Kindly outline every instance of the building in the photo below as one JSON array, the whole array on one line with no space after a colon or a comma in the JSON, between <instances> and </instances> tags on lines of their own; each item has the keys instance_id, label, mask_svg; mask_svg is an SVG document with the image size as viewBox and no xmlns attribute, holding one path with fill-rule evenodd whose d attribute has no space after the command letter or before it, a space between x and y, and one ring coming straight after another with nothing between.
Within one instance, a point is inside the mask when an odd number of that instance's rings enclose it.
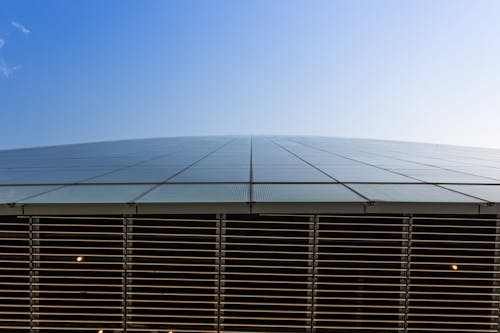
<instances>
[{"instance_id":1,"label":"building","mask_svg":"<svg viewBox=\"0 0 500 333\"><path fill-rule=\"evenodd\" d=\"M0 332L132 332L230 332L237 333L278 332L365 332L499 332L500 150L386 141L316 137L278 137L218 136L131 140L0 151Z\"/></svg>"}]
</instances>

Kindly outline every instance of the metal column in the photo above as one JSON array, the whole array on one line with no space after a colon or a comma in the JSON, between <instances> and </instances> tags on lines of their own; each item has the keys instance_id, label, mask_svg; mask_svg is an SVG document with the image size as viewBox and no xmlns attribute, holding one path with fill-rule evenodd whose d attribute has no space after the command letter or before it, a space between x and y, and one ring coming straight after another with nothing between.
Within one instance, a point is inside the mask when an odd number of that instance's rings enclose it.
<instances>
[{"instance_id":1,"label":"metal column","mask_svg":"<svg viewBox=\"0 0 500 333\"><path fill-rule=\"evenodd\" d=\"M493 293L492 301L494 309L492 312L492 317L491 328L496 329L498 333L500 333L500 282L499 280L500 276L499 272L500 266L500 215L497 215L496 222L495 235L494 254L494 258L493 289Z\"/></svg>"},{"instance_id":2,"label":"metal column","mask_svg":"<svg viewBox=\"0 0 500 333\"><path fill-rule=\"evenodd\" d=\"M131 248L130 242L132 235L131 228L132 220L125 216L123 219L123 242L122 253L123 257L122 268L122 314L122 329L124 333L126 333L128 328L128 322L130 310L131 303L129 298L130 290L129 284L130 276L129 269L130 271L130 257L131 253L130 246Z\"/></svg>"},{"instance_id":3,"label":"metal column","mask_svg":"<svg viewBox=\"0 0 500 333\"><path fill-rule=\"evenodd\" d=\"M225 242L226 214L217 214L217 223L216 232L217 236L216 247L217 254L216 259L216 269L217 273L216 282L217 289L216 300L216 326L217 332L221 332L223 330L224 314L224 283L225 275L224 277L225 265Z\"/></svg>"},{"instance_id":4,"label":"metal column","mask_svg":"<svg viewBox=\"0 0 500 333\"><path fill-rule=\"evenodd\" d=\"M39 325L38 321L39 319L39 270L40 266L39 259L40 249L39 247L40 243L39 236L40 238L39 229L39 218L29 217L29 243L30 261L29 265L30 269L29 277L30 293L30 333L38 333L39 329L34 327Z\"/></svg>"},{"instance_id":5,"label":"metal column","mask_svg":"<svg viewBox=\"0 0 500 333\"><path fill-rule=\"evenodd\" d=\"M309 283L308 288L309 289L308 294L310 298L310 304L309 308L310 314L310 333L314 333L316 331L315 326L316 297L317 291L316 293L317 276L316 278L317 270L318 249L319 237L319 229L318 227L319 217L316 215L310 217L309 232L309 238L308 257L310 266L308 272L309 276L308 279Z\"/></svg>"},{"instance_id":6,"label":"metal column","mask_svg":"<svg viewBox=\"0 0 500 333\"><path fill-rule=\"evenodd\" d=\"M407 236L403 238L401 250L401 262L402 274L405 274L401 277L400 284L400 318L401 323L400 328L400 333L408 333L408 327L409 307L410 299L410 283L411 261L412 241L413 223L413 219L411 215L408 216L403 219L403 235Z\"/></svg>"}]
</instances>

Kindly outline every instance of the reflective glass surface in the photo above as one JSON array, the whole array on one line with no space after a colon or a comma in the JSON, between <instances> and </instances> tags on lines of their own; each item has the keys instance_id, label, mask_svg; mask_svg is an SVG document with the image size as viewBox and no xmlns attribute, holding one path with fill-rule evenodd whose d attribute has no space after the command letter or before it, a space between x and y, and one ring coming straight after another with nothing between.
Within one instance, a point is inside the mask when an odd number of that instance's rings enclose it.
<instances>
[{"instance_id":1,"label":"reflective glass surface","mask_svg":"<svg viewBox=\"0 0 500 333\"><path fill-rule=\"evenodd\" d=\"M351 184L350 187L359 192L359 193L373 201L411 202L438 202L443 203L466 202L481 202L481 200L477 199L451 191L434 185L424 184Z\"/></svg>"},{"instance_id":2,"label":"reflective glass surface","mask_svg":"<svg viewBox=\"0 0 500 333\"><path fill-rule=\"evenodd\" d=\"M155 167L150 167L139 166L135 167L131 167L102 175L85 181L85 183L137 183L160 182L164 181L183 169L183 166Z\"/></svg>"},{"instance_id":3,"label":"reflective glass surface","mask_svg":"<svg viewBox=\"0 0 500 333\"><path fill-rule=\"evenodd\" d=\"M336 181L321 172L311 167L306 166L301 168L297 167L280 167L266 168L258 167L254 166L253 171L253 180L256 182L334 182Z\"/></svg>"},{"instance_id":4,"label":"reflective glass surface","mask_svg":"<svg viewBox=\"0 0 500 333\"><path fill-rule=\"evenodd\" d=\"M426 182L437 183L486 183L491 182L496 180L464 173L447 170L440 169L436 168L424 168L420 169L393 169L397 172Z\"/></svg>"},{"instance_id":5,"label":"reflective glass surface","mask_svg":"<svg viewBox=\"0 0 500 333\"><path fill-rule=\"evenodd\" d=\"M23 169L0 169L0 183L3 184L15 183L15 180L20 178L27 177L29 176L38 174L42 172L47 172L43 169L31 168L27 168Z\"/></svg>"},{"instance_id":6,"label":"reflective glass surface","mask_svg":"<svg viewBox=\"0 0 500 333\"><path fill-rule=\"evenodd\" d=\"M348 168L344 167L327 167L325 166L320 168L336 179L341 182L393 182L414 183L419 181L396 173L369 166L357 167L352 167Z\"/></svg>"},{"instance_id":7,"label":"reflective glass surface","mask_svg":"<svg viewBox=\"0 0 500 333\"><path fill-rule=\"evenodd\" d=\"M214 203L249 202L249 186L246 184L167 184L158 186L152 191L148 193L137 201L140 203Z\"/></svg>"},{"instance_id":8,"label":"reflective glass surface","mask_svg":"<svg viewBox=\"0 0 500 333\"><path fill-rule=\"evenodd\" d=\"M132 201L132 200L152 187L151 185L75 185L71 186L67 186L21 201L21 203L38 203L42 204L65 203L73 203L77 204L82 203L93 203L97 204L104 203L127 203Z\"/></svg>"},{"instance_id":9,"label":"reflective glass surface","mask_svg":"<svg viewBox=\"0 0 500 333\"><path fill-rule=\"evenodd\" d=\"M45 184L74 183L78 182L104 174L112 171L112 168L82 168L73 168L54 170L47 172L40 173L22 177L16 178L10 181L17 184Z\"/></svg>"},{"instance_id":10,"label":"reflective glass surface","mask_svg":"<svg viewBox=\"0 0 500 333\"><path fill-rule=\"evenodd\" d=\"M463 193L491 202L500 202L500 185L445 185L444 187Z\"/></svg>"},{"instance_id":11,"label":"reflective glass surface","mask_svg":"<svg viewBox=\"0 0 500 333\"><path fill-rule=\"evenodd\" d=\"M56 186L0 186L0 203L13 203L25 198L38 194L57 188Z\"/></svg>"},{"instance_id":12,"label":"reflective glass surface","mask_svg":"<svg viewBox=\"0 0 500 333\"><path fill-rule=\"evenodd\" d=\"M4 201L21 199L22 195L36 189L33 185L63 184L68 186L31 199L50 202L128 202L147 189L157 185L161 185L142 200L168 200L164 202L214 202L221 200L248 202L249 185L254 185L254 200L278 200L321 202L349 200L356 201L359 197L340 182L367 196L371 200L407 202L468 202L478 200L431 184L446 184L450 189L461 188L463 192L493 202L499 201L495 184L500 185L500 150L379 140L294 136L211 136L128 140L67 145L0 151L0 186L4 185ZM15 184L27 185L20 187L8 186ZM89 184L81 188L76 184Z\"/></svg>"},{"instance_id":13,"label":"reflective glass surface","mask_svg":"<svg viewBox=\"0 0 500 333\"><path fill-rule=\"evenodd\" d=\"M500 181L500 167L493 167L473 166L456 166L451 169L461 172L472 174L478 176L489 178L490 178L492 183L494 183L498 181Z\"/></svg>"},{"instance_id":14,"label":"reflective glass surface","mask_svg":"<svg viewBox=\"0 0 500 333\"><path fill-rule=\"evenodd\" d=\"M352 191L340 184L253 184L253 201L258 202L361 202L365 200Z\"/></svg>"},{"instance_id":15,"label":"reflective glass surface","mask_svg":"<svg viewBox=\"0 0 500 333\"><path fill-rule=\"evenodd\" d=\"M224 167L215 168L211 168L193 167L186 170L169 180L169 182L249 182L250 176L250 169L248 164L246 166L230 168Z\"/></svg>"}]
</instances>

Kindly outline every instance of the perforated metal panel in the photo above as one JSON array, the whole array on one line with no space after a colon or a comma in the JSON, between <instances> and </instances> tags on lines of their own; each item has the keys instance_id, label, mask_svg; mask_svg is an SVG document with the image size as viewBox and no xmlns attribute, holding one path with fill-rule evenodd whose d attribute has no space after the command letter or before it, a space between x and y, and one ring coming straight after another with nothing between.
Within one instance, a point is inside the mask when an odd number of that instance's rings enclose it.
<instances>
[{"instance_id":1,"label":"perforated metal panel","mask_svg":"<svg viewBox=\"0 0 500 333\"><path fill-rule=\"evenodd\" d=\"M461 216L293 215L255 215L188 215L112 217L62 217L36 216L2 217L0 224L0 332L34 332L38 333L65 332L218 332L237 333L288 332L302 333L391 332L499 332L499 267L500 223L496 216Z\"/></svg>"}]
</instances>

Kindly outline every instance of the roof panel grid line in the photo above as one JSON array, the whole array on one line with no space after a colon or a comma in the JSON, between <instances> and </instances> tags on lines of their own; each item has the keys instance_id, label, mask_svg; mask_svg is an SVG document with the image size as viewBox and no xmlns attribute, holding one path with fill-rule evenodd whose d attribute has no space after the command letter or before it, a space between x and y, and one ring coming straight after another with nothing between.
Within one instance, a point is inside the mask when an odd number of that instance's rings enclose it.
<instances>
[{"instance_id":1,"label":"roof panel grid line","mask_svg":"<svg viewBox=\"0 0 500 333\"><path fill-rule=\"evenodd\" d=\"M412 159L403 158L396 156L370 151L358 150L361 152L371 155L383 157L410 163L427 167L432 169L436 169L443 170L453 173L459 173L471 177L476 177L488 179L491 181L499 181L500 177L496 179L478 175L471 173L457 170L447 167L429 163L434 161L439 160L443 161L443 159L438 157L427 157L429 156L420 157L417 155L412 155L407 152L403 153L406 155L412 157ZM416 167L413 169L422 169ZM399 170L393 170L397 172Z\"/></svg>"},{"instance_id":2,"label":"roof panel grid line","mask_svg":"<svg viewBox=\"0 0 500 333\"><path fill-rule=\"evenodd\" d=\"M217 147L213 150L209 152L197 159L193 162L180 170L176 173L165 179L164 179L163 183L165 183L172 179L183 172L187 170L198 163L211 155L216 152L222 149L226 146L230 144L232 142L236 140L236 138L231 138L223 143L223 144ZM154 186L135 197L130 201L135 202L137 201L152 191L156 189L156 188L161 185L154 185Z\"/></svg>"},{"instance_id":3,"label":"roof panel grid line","mask_svg":"<svg viewBox=\"0 0 500 333\"><path fill-rule=\"evenodd\" d=\"M288 152L304 162L332 179L333 181L338 182L338 180L322 170L315 166L310 163L291 151L279 144L274 141L272 141L272 142ZM370 200L365 196L349 186L345 184L342 184L345 188L354 193L359 197L360 197L368 201Z\"/></svg>"},{"instance_id":4,"label":"roof panel grid line","mask_svg":"<svg viewBox=\"0 0 500 333\"><path fill-rule=\"evenodd\" d=\"M458 172L451 170L444 169L431 166L426 166L426 169L420 169L424 172L430 173L434 172L437 176L433 177L427 177L424 175L416 173L412 174L403 170L388 168L384 168L374 164L335 153L328 150L323 150L323 149L310 146L311 148L320 150L325 152L357 161L365 165L370 166L405 177L414 181L421 182L428 184L451 183L487 183L496 182L496 180Z\"/></svg>"},{"instance_id":5,"label":"roof panel grid line","mask_svg":"<svg viewBox=\"0 0 500 333\"><path fill-rule=\"evenodd\" d=\"M45 197L49 196L50 197L52 192L57 191L56 195L60 193L58 190L64 189L63 188L72 185L70 184L61 186L53 188L52 188L43 193L39 194L34 194L22 199L21 201L30 199L45 195ZM143 192L139 194L137 194L137 198L138 197L144 193L147 193L147 191L152 189L159 185L152 185L147 188L143 188ZM74 201L78 202L81 200L77 197L75 197ZM125 202L128 202L132 200L125 200L125 196L121 199ZM82 182L88 179L90 179L94 177L89 177L84 179L83 178ZM70 191L75 187L71 187L69 193L74 193ZM226 141L223 146L229 142ZM127 169L126 165L123 169ZM67 199L65 200L71 201L71 199ZM163 159L164 156L159 157ZM80 187L80 193L82 189ZM182 172L183 168L180 172ZM131 186L133 185L128 185Z\"/></svg>"},{"instance_id":6,"label":"roof panel grid line","mask_svg":"<svg viewBox=\"0 0 500 333\"><path fill-rule=\"evenodd\" d=\"M291 207L304 207L296 204L341 205L355 204L359 205L383 203L426 205L438 204L477 205L493 208L500 204L500 168L485 165L485 161L500 161L500 150L358 139L287 136L218 136L135 140L0 151L0 205L79 204L211 204L224 203L248 205L258 204L259 208L266 209L263 204L287 204ZM454 169L449 164L426 165L431 160L455 163Z\"/></svg>"}]
</instances>

